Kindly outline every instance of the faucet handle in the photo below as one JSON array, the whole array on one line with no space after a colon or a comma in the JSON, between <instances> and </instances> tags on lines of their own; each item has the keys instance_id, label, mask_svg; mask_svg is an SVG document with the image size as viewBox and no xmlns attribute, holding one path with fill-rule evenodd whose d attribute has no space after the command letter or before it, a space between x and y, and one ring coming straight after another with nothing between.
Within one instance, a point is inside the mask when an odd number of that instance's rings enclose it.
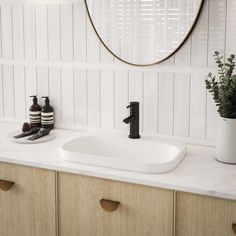
<instances>
[{"instance_id":1,"label":"faucet handle","mask_svg":"<svg viewBox=\"0 0 236 236\"><path fill-rule=\"evenodd\" d=\"M138 109L139 105L139 102L130 102L130 103L127 107L127 108L134 107L136 106Z\"/></svg>"}]
</instances>

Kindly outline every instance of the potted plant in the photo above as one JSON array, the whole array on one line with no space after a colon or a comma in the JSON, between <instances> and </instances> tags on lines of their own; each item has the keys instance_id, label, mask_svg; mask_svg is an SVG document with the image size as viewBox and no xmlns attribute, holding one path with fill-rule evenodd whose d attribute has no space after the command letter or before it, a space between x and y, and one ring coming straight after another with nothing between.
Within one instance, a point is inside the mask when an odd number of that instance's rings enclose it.
<instances>
[{"instance_id":1,"label":"potted plant","mask_svg":"<svg viewBox=\"0 0 236 236\"><path fill-rule=\"evenodd\" d=\"M217 77L210 73L209 72L208 77L206 80L206 87L212 95L218 109L218 112L220 116L218 134L216 146L216 159L222 162L232 164L236 164L236 74L233 74L235 67L235 55L232 55L224 61L223 57L220 53L216 51L214 55L215 60L218 67L218 75Z\"/></svg>"}]
</instances>

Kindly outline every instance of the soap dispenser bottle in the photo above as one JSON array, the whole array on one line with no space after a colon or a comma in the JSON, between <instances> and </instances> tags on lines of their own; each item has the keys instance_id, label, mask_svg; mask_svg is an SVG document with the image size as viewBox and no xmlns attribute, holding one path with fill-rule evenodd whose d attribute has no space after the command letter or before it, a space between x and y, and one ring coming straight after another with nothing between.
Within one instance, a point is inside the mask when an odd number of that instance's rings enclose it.
<instances>
[{"instance_id":1,"label":"soap dispenser bottle","mask_svg":"<svg viewBox=\"0 0 236 236\"><path fill-rule=\"evenodd\" d=\"M54 127L54 109L51 105L50 107L50 102L48 97L46 96L41 98L45 98L45 104L42 109L41 116L41 120L42 128L49 128L51 131Z\"/></svg>"},{"instance_id":2,"label":"soap dispenser bottle","mask_svg":"<svg viewBox=\"0 0 236 236\"><path fill-rule=\"evenodd\" d=\"M31 130L33 128L40 127L41 125L41 112L42 108L39 104L38 106L38 101L37 96L33 95L34 96L29 96L33 98L33 104L30 106L29 111L29 120Z\"/></svg>"}]
</instances>

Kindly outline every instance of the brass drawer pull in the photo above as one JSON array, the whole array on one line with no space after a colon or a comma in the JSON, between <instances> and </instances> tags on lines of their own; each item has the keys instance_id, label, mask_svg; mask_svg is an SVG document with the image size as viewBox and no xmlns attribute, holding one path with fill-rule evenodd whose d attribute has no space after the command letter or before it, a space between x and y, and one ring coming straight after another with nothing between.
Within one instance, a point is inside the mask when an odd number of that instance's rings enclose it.
<instances>
[{"instance_id":1,"label":"brass drawer pull","mask_svg":"<svg viewBox=\"0 0 236 236\"><path fill-rule=\"evenodd\" d=\"M109 200L105 199L101 199L100 202L101 207L102 207L105 211L112 212L116 210L120 204L120 202Z\"/></svg>"},{"instance_id":2,"label":"brass drawer pull","mask_svg":"<svg viewBox=\"0 0 236 236\"><path fill-rule=\"evenodd\" d=\"M4 191L8 191L14 184L14 182L2 180L0 180L0 189Z\"/></svg>"},{"instance_id":3,"label":"brass drawer pull","mask_svg":"<svg viewBox=\"0 0 236 236\"><path fill-rule=\"evenodd\" d=\"M235 234L236 234L236 223L233 223L232 225L232 229Z\"/></svg>"}]
</instances>

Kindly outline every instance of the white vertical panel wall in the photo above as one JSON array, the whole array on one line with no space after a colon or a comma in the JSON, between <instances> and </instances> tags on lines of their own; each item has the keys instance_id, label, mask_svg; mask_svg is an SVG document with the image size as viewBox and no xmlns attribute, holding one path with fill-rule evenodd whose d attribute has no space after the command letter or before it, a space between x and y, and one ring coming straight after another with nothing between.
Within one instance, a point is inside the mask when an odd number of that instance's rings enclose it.
<instances>
[{"instance_id":1,"label":"white vertical panel wall","mask_svg":"<svg viewBox=\"0 0 236 236\"><path fill-rule=\"evenodd\" d=\"M0 6L1 13L0 22L1 26L0 49L1 62L0 71L0 116L4 119L26 119L28 106L32 103L29 96L34 95L42 96L49 95L56 112L56 122L62 124L127 130L127 126L121 122L128 114L126 107L129 101L139 101L141 114L141 130L146 133L187 137L211 140L215 139L216 134L217 116L216 109L211 97L206 93L204 81L208 71L215 70L215 66L212 55L215 50L219 50L228 55L236 52L236 35L235 31L236 21L234 14L236 7L236 0L206 0L202 14L195 30L187 42L176 55L160 65L148 67L133 67L120 62L107 52L98 40L88 19L83 1L80 0L66 4L40 5L25 5L5 4ZM42 99L38 100L42 103Z\"/></svg>"}]
</instances>

